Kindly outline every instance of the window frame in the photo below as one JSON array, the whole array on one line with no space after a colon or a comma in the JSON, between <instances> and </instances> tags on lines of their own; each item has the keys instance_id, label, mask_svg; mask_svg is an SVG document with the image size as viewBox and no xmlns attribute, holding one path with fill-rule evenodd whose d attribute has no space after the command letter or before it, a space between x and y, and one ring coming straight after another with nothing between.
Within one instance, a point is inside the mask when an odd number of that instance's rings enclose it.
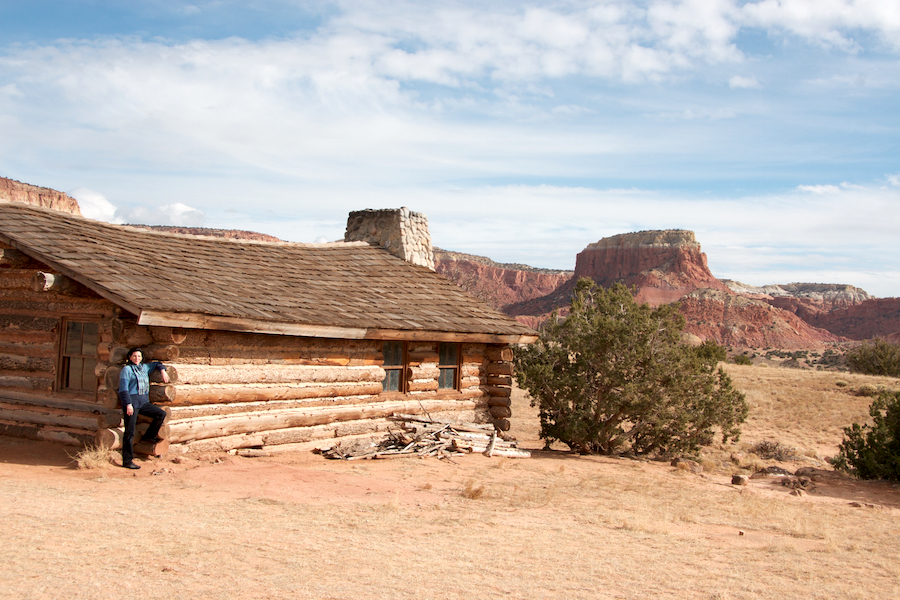
<instances>
[{"instance_id":1,"label":"window frame","mask_svg":"<svg viewBox=\"0 0 900 600\"><path fill-rule=\"evenodd\" d=\"M58 342L59 342L56 380L56 390L61 393L80 395L95 395L99 388L99 380L95 373L96 366L100 361L95 347L93 354L84 354L84 325L93 325L97 327L96 345L100 345L99 319L90 317L72 316L65 316L60 319ZM95 365L86 372L83 362L81 369L81 387L70 387L69 382L72 363L72 359L89 360ZM69 339L69 327L72 322L81 324L81 336L79 353L68 351ZM93 382L88 389L84 387L85 374L89 376L89 381Z\"/></svg>"},{"instance_id":2,"label":"window frame","mask_svg":"<svg viewBox=\"0 0 900 600\"><path fill-rule=\"evenodd\" d=\"M385 371L385 377L382 382L382 393L387 393L404 394L408 393L408 385L407 376L409 365L408 342L404 341L390 340L382 340L382 367ZM387 365L387 354L385 351L387 344L400 344L401 358L399 365ZM388 388L389 384L390 372L399 372L398 379L398 389L394 390Z\"/></svg>"},{"instance_id":3,"label":"window frame","mask_svg":"<svg viewBox=\"0 0 900 600\"><path fill-rule=\"evenodd\" d=\"M438 380L438 390L453 390L458 391L462 388L460 387L461 377L462 345L460 342L438 342L437 346L438 356L438 367L439 371ZM442 346L451 346L455 346L455 363L442 363ZM443 378L443 373L448 370L453 370L453 379L452 386L448 387L441 387L441 381Z\"/></svg>"}]
</instances>

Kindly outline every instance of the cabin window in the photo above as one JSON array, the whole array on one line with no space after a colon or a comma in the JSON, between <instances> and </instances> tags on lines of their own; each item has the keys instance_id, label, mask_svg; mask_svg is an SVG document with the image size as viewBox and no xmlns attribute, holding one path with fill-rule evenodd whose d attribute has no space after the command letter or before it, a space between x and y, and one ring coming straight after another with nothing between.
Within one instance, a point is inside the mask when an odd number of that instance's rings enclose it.
<instances>
[{"instance_id":1,"label":"cabin window","mask_svg":"<svg viewBox=\"0 0 900 600\"><path fill-rule=\"evenodd\" d=\"M60 374L60 389L74 391L87 391L94 392L97 388L97 377L95 373L95 368L97 364L97 349L99 341L98 323L66 320L63 327L63 338L61 342L62 356Z\"/></svg>"},{"instance_id":2,"label":"cabin window","mask_svg":"<svg viewBox=\"0 0 900 600\"><path fill-rule=\"evenodd\" d=\"M386 373L383 383L383 391L390 391L405 392L405 368L407 363L406 342L394 341L385 341L383 344L383 350L384 360L383 367Z\"/></svg>"},{"instance_id":3,"label":"cabin window","mask_svg":"<svg viewBox=\"0 0 900 600\"><path fill-rule=\"evenodd\" d=\"M460 343L448 343L442 342L438 344L439 365L439 389L458 389L459 385L459 367L460 347Z\"/></svg>"}]
</instances>

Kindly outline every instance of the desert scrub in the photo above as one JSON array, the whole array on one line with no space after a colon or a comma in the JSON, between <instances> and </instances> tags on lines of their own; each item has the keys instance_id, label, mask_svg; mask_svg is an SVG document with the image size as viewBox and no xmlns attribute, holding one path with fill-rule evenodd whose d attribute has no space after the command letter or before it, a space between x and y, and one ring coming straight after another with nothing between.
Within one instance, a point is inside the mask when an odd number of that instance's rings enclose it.
<instances>
[{"instance_id":1,"label":"desert scrub","mask_svg":"<svg viewBox=\"0 0 900 600\"><path fill-rule=\"evenodd\" d=\"M876 396L882 389L875 385L868 383L860 385L856 390L856 394L859 396L870 397Z\"/></svg>"},{"instance_id":2,"label":"desert scrub","mask_svg":"<svg viewBox=\"0 0 900 600\"><path fill-rule=\"evenodd\" d=\"M766 440L758 443L750 447L749 451L755 454L761 458L769 460L786 461L794 460L796 457L796 452L794 448L787 447L779 442Z\"/></svg>"},{"instance_id":3,"label":"desert scrub","mask_svg":"<svg viewBox=\"0 0 900 600\"><path fill-rule=\"evenodd\" d=\"M844 429L845 440L839 446L840 450L833 463L836 468L846 471L862 479L879 479L900 480L900 392L885 392L880 393L870 406L869 412L872 419L872 425L854 423L852 426Z\"/></svg>"},{"instance_id":4,"label":"desert scrub","mask_svg":"<svg viewBox=\"0 0 900 600\"><path fill-rule=\"evenodd\" d=\"M76 461L77 468L87 470L108 468L112 463L110 453L110 448L103 446L98 446L88 445L72 457Z\"/></svg>"}]
</instances>

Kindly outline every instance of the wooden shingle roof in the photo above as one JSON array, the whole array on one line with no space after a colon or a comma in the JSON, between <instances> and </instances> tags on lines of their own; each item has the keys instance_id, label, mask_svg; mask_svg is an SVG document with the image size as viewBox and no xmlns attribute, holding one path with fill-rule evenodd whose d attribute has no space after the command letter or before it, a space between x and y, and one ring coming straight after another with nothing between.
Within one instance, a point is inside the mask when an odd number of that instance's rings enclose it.
<instances>
[{"instance_id":1,"label":"wooden shingle roof","mask_svg":"<svg viewBox=\"0 0 900 600\"><path fill-rule=\"evenodd\" d=\"M474 298L443 277L424 267L418 267L364 242L340 242L324 244L271 243L173 234L109 224L51 210L0 200L0 240L77 281L137 316L140 324L350 339L425 339L442 341L533 342L535 332Z\"/></svg>"}]
</instances>

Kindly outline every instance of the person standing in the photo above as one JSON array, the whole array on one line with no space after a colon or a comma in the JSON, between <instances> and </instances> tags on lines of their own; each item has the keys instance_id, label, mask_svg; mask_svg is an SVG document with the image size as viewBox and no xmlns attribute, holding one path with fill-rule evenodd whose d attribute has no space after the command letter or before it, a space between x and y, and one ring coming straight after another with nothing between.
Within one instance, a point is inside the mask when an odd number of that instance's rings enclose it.
<instances>
[{"instance_id":1,"label":"person standing","mask_svg":"<svg viewBox=\"0 0 900 600\"><path fill-rule=\"evenodd\" d=\"M122 446L123 467L130 469L141 469L134 462L133 442L138 414L151 417L153 421L148 429L142 436L141 441L156 443L162 440L157 436L166 416L165 410L151 403L149 397L149 374L160 369L163 382L168 383L169 379L165 366L159 362L143 363L143 356L141 348L132 348L127 352L126 363L120 373L118 395L122 407L125 430Z\"/></svg>"}]
</instances>

